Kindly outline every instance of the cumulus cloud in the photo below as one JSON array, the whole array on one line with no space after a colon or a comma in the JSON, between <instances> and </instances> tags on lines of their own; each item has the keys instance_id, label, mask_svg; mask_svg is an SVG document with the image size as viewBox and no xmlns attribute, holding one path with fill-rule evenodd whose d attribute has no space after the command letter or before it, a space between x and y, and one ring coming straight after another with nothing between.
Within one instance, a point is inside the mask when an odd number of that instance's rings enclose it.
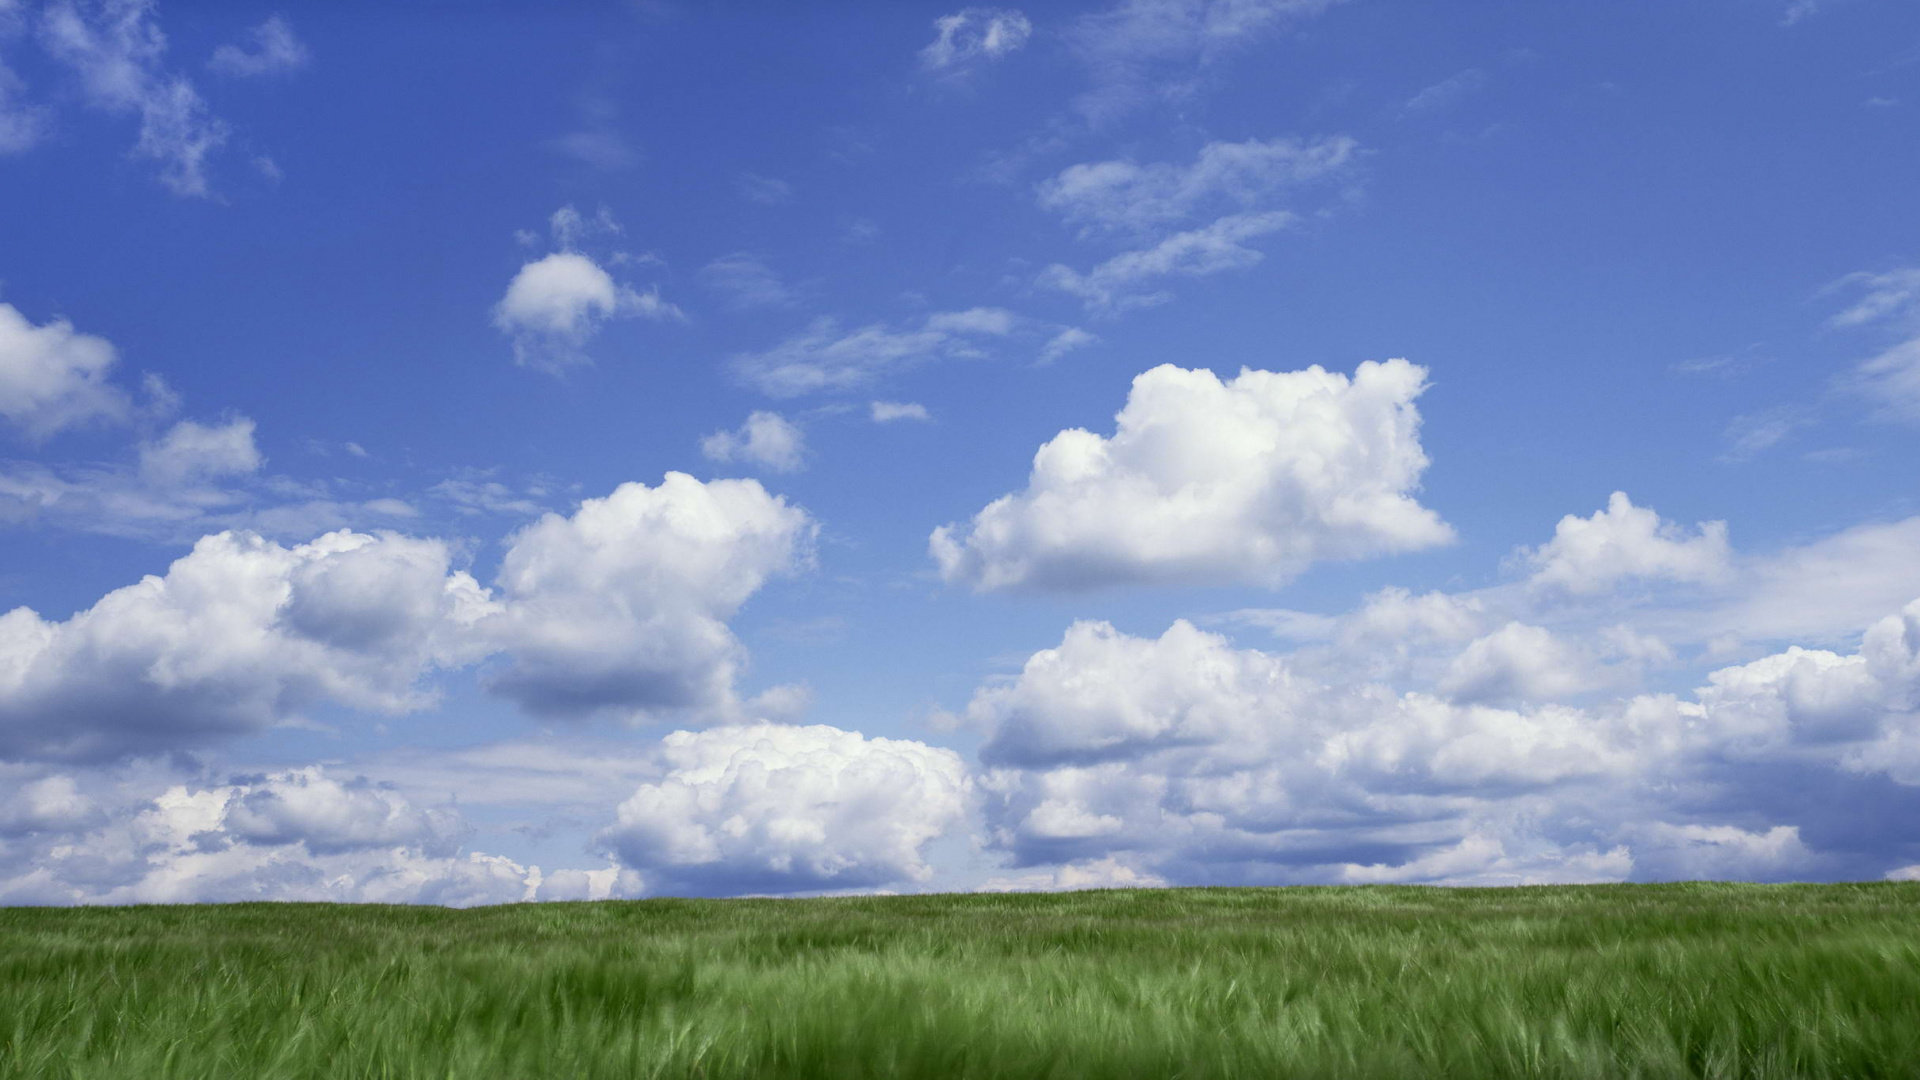
<instances>
[{"instance_id":1,"label":"cumulus cloud","mask_svg":"<svg viewBox=\"0 0 1920 1080\"><path fill-rule=\"evenodd\" d=\"M686 318L680 308L660 296L657 285L643 293L615 279L598 261L577 249L591 235L621 233L621 228L604 207L591 219L570 206L564 206L551 217L550 226L558 251L522 265L493 311L493 324L512 340L517 364L554 373L589 361L583 347L612 318L638 317L657 320Z\"/></svg>"},{"instance_id":2,"label":"cumulus cloud","mask_svg":"<svg viewBox=\"0 0 1920 1080\"><path fill-rule=\"evenodd\" d=\"M1314 563L1409 551L1451 541L1452 529L1412 497L1428 461L1418 441L1419 415L1412 402L1426 387L1426 370L1402 360L1361 363L1352 378L1318 368L1282 373L1246 369L1224 382L1211 372L1163 365L1137 377L1111 438L1080 429L1064 430L1038 450L1026 489L994 500L966 525L935 529L929 547L944 579L976 588L1078 589L1109 585L1164 583L1242 583L1277 588Z\"/></svg>"},{"instance_id":3,"label":"cumulus cloud","mask_svg":"<svg viewBox=\"0 0 1920 1080\"><path fill-rule=\"evenodd\" d=\"M1881 876L1916 863L1920 834L1887 825L1920 805L1920 600L1873 624L1851 654L1796 647L1711 673L1691 695L1643 694L1577 706L1547 699L1492 705L1359 678L1332 646L1283 655L1233 647L1226 639L1178 621L1157 639L1132 637L1104 623L1076 622L1056 647L1033 653L1015 679L976 690L965 719L986 734L976 783L985 801L989 842L1015 867L1081 866L1103 860L1179 883L1418 881L1489 883L1712 877ZM1549 647L1538 635L1510 627L1488 638L1536 655ZM1581 688L1547 681L1532 692L1547 697ZM1587 659L1571 656L1566 667L1576 675Z\"/></svg>"},{"instance_id":4,"label":"cumulus cloud","mask_svg":"<svg viewBox=\"0 0 1920 1080\"><path fill-rule=\"evenodd\" d=\"M834 318L818 318L803 332L764 352L735 355L731 364L736 375L748 385L773 396L790 397L812 392L851 389L870 383L887 371L933 360L977 358L986 355L981 344L984 339L1004 338L1015 330L1016 319L1010 312L995 308L974 308L963 311L935 313L924 318L915 329L894 329L878 323L845 332Z\"/></svg>"},{"instance_id":5,"label":"cumulus cloud","mask_svg":"<svg viewBox=\"0 0 1920 1080\"><path fill-rule=\"evenodd\" d=\"M1580 594L1598 593L1626 580L1653 579L1687 583L1711 583L1727 579L1732 567L1725 521L1701 522L1692 535L1674 523L1662 520L1652 509L1635 506L1623 491L1611 494L1606 508L1585 519L1569 514L1557 524L1553 539L1537 549L1520 553L1534 568L1529 587Z\"/></svg>"},{"instance_id":6,"label":"cumulus cloud","mask_svg":"<svg viewBox=\"0 0 1920 1080\"><path fill-rule=\"evenodd\" d=\"M310 60L309 50L295 35L288 21L277 13L247 33L251 48L230 44L222 45L215 50L208 64L209 69L224 75L243 77L257 77L289 73L305 66Z\"/></svg>"},{"instance_id":7,"label":"cumulus cloud","mask_svg":"<svg viewBox=\"0 0 1920 1080\"><path fill-rule=\"evenodd\" d=\"M801 428L772 411L754 411L738 430L716 432L703 438L700 445L703 456L719 463L740 462L783 473L794 472L803 467L806 451L804 433Z\"/></svg>"},{"instance_id":8,"label":"cumulus cloud","mask_svg":"<svg viewBox=\"0 0 1920 1080\"><path fill-rule=\"evenodd\" d=\"M929 842L961 824L971 795L967 770L956 753L909 740L873 738L823 725L800 727L763 724L669 734L659 752L670 771L657 782L643 785L618 808L617 822L601 834L601 843L655 887L668 893L701 895L864 888L927 880L933 875L922 850Z\"/></svg>"},{"instance_id":9,"label":"cumulus cloud","mask_svg":"<svg viewBox=\"0 0 1920 1080\"><path fill-rule=\"evenodd\" d=\"M937 37L919 53L922 68L930 72L952 73L982 62L997 60L1023 46L1031 35L1031 22L1019 10L971 7L957 13L937 18L933 23Z\"/></svg>"},{"instance_id":10,"label":"cumulus cloud","mask_svg":"<svg viewBox=\"0 0 1920 1080\"><path fill-rule=\"evenodd\" d=\"M450 551L442 542L339 532L290 548L249 535L225 533L205 538L161 575L115 591L65 621L49 621L24 606L0 616L0 757L93 760L173 749L268 727L323 701L397 714L433 700L415 684L423 669L464 659L457 630L484 615L487 598L468 574L449 571Z\"/></svg>"},{"instance_id":11,"label":"cumulus cloud","mask_svg":"<svg viewBox=\"0 0 1920 1080\"><path fill-rule=\"evenodd\" d=\"M420 807L394 789L310 767L229 780L222 784L174 784L152 795L103 806L74 792L73 778L56 774L36 782L37 798L57 804L86 803L83 814L40 820L8 851L0 853L0 899L16 903L158 903L286 900L439 904L453 906L551 899L593 899L640 894L639 875L617 867L547 873L502 857L461 850L472 829L452 807Z\"/></svg>"},{"instance_id":12,"label":"cumulus cloud","mask_svg":"<svg viewBox=\"0 0 1920 1080\"><path fill-rule=\"evenodd\" d=\"M177 423L159 439L140 447L140 472L150 482L161 485L174 485L216 477L247 474L257 471L264 461L254 442L255 422L239 416L219 426L203 425L190 420Z\"/></svg>"},{"instance_id":13,"label":"cumulus cloud","mask_svg":"<svg viewBox=\"0 0 1920 1080\"><path fill-rule=\"evenodd\" d=\"M737 718L744 709L733 686L746 654L724 622L770 577L803 563L814 528L809 517L749 480L701 481L673 472L656 488L633 482L583 504L571 518L551 513L511 537L494 591L452 566L453 548L445 541L338 531L290 548L245 532L206 536L162 575L119 589L65 621L51 621L25 606L0 616L0 759L99 761L187 748L297 720L305 710L325 703L398 715L436 702L427 674L504 654L486 685L540 716L581 716L604 712L631 719L670 715L696 720ZM792 706L793 693L772 693L754 706L776 712Z\"/></svg>"},{"instance_id":14,"label":"cumulus cloud","mask_svg":"<svg viewBox=\"0 0 1920 1080\"><path fill-rule=\"evenodd\" d=\"M103 338L78 332L65 320L54 320L37 327L12 305L0 302L0 414L30 439L42 440L62 430L90 422L114 422L128 418L132 403L127 393L107 380L118 359L114 346Z\"/></svg>"},{"instance_id":15,"label":"cumulus cloud","mask_svg":"<svg viewBox=\"0 0 1920 1080\"><path fill-rule=\"evenodd\" d=\"M40 39L48 54L76 72L88 103L107 111L139 114L141 128L132 154L159 162L161 182L178 196L208 197L207 159L228 140L229 126L212 114L188 78L166 72L162 62L167 40L154 20L155 0L57 0L45 9L40 24Z\"/></svg>"},{"instance_id":16,"label":"cumulus cloud","mask_svg":"<svg viewBox=\"0 0 1920 1080\"><path fill-rule=\"evenodd\" d=\"M744 650L725 622L770 577L795 570L809 558L814 526L808 515L750 480L699 481L683 473L669 473L658 487L628 482L604 498L588 499L570 518L550 513L513 535L498 576L502 616L489 629L490 641L511 654L511 664L489 678L490 687L536 715L565 717L607 713L635 720L669 716L715 716L740 710L733 683L744 662Z\"/></svg>"}]
</instances>

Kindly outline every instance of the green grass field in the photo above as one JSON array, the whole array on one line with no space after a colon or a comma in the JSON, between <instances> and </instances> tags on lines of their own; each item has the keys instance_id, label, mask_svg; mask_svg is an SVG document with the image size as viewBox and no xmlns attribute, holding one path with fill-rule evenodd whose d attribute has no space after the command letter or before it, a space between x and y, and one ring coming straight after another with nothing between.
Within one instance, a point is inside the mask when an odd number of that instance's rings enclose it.
<instances>
[{"instance_id":1,"label":"green grass field","mask_svg":"<svg viewBox=\"0 0 1920 1080\"><path fill-rule=\"evenodd\" d=\"M1401 887L1146 890L805 900L655 901L511 906L463 911L407 907L268 905L0 910L0 1076L116 1078L575 1077L1920 1077L1920 883L1828 886L1682 885L1456 890Z\"/></svg>"}]
</instances>

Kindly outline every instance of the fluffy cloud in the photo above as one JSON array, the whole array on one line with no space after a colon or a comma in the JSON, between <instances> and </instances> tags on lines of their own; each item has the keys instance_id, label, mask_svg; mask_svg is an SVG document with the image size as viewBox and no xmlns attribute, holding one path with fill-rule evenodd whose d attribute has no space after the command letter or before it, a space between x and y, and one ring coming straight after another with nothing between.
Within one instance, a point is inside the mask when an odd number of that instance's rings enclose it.
<instances>
[{"instance_id":1,"label":"fluffy cloud","mask_svg":"<svg viewBox=\"0 0 1920 1080\"><path fill-rule=\"evenodd\" d=\"M69 322L58 319L36 327L16 307L0 302L0 414L33 440L44 439L61 430L92 421L121 421L129 415L132 404L127 394L107 379L118 358L112 344L102 338L77 332Z\"/></svg>"},{"instance_id":2,"label":"fluffy cloud","mask_svg":"<svg viewBox=\"0 0 1920 1080\"><path fill-rule=\"evenodd\" d=\"M512 655L511 665L491 678L489 686L539 716L579 716L607 712L631 718L729 713L739 707L732 688L745 652L724 622L771 576L793 570L807 559L814 527L808 515L750 480L699 481L682 473L668 473L658 488L629 482L603 498L586 500L572 517L549 514L515 534L500 568L498 594L504 610L488 630L492 642Z\"/></svg>"},{"instance_id":3,"label":"fluffy cloud","mask_svg":"<svg viewBox=\"0 0 1920 1080\"><path fill-rule=\"evenodd\" d=\"M1548 699L1498 706L1368 680L1331 645L1283 656L1235 646L1181 621L1157 639L1131 637L1104 623L1076 623L1057 647L1034 653L1015 680L977 690L965 718L986 734L977 783L985 798L990 841L1019 867L1086 866L1102 860L1181 883L1440 880L1460 883L1713 877L1879 876L1916 861L1920 834L1899 824L1920 802L1920 600L1872 625L1851 655L1797 647L1712 672L1692 695L1645 694L1577 707ZM1590 658L1517 624L1476 640L1461 656L1489 662L1501 650L1530 658L1506 667L1538 682L1523 698L1578 692Z\"/></svg>"},{"instance_id":4,"label":"fluffy cloud","mask_svg":"<svg viewBox=\"0 0 1920 1080\"><path fill-rule=\"evenodd\" d=\"M557 373L568 367L589 362L583 347L612 318L639 317L655 320L686 318L679 307L661 298L657 286L643 293L617 280L593 258L578 249L584 240L595 235L622 233L620 225L603 206L595 217L586 217L569 204L552 214L549 225L558 251L524 264L511 280L504 296L494 307L493 324L512 340L518 364ZM534 242L533 234L525 234L526 242Z\"/></svg>"},{"instance_id":5,"label":"fluffy cloud","mask_svg":"<svg viewBox=\"0 0 1920 1080\"><path fill-rule=\"evenodd\" d=\"M673 894L716 894L864 888L928 880L932 872L922 854L927 843L958 825L966 812L970 792L966 768L957 753L907 740L872 738L826 726L754 725L669 734L660 751L670 770L659 782L644 785L619 807L617 822L600 837L623 863L640 871L651 886Z\"/></svg>"},{"instance_id":6,"label":"fluffy cloud","mask_svg":"<svg viewBox=\"0 0 1920 1080\"><path fill-rule=\"evenodd\" d=\"M391 713L416 708L432 700L414 684L424 668L463 659L457 631L485 614L486 597L469 575L449 571L450 552L442 542L339 532L291 549L250 535L225 533L205 538L162 575L116 590L66 621L50 622L26 607L0 615L0 756L84 760L168 750L263 728L325 701Z\"/></svg>"},{"instance_id":7,"label":"fluffy cloud","mask_svg":"<svg viewBox=\"0 0 1920 1080\"><path fill-rule=\"evenodd\" d=\"M316 767L241 778L217 785L175 784L149 797L106 807L75 793L72 777L55 774L30 785L41 801L56 804L56 816L42 815L11 849L0 852L0 899L16 903L158 903L281 900L432 903L452 906L548 899L590 899L639 894L639 876L614 865L600 870L564 870L549 875L498 856L460 850L473 829L450 807L416 807L402 793L355 778L341 780Z\"/></svg>"},{"instance_id":8,"label":"fluffy cloud","mask_svg":"<svg viewBox=\"0 0 1920 1080\"><path fill-rule=\"evenodd\" d=\"M221 74L242 77L254 77L284 74L305 66L311 58L306 47L294 34L288 21L280 15L274 15L248 33L252 45L251 49L229 44L217 47L208 64L209 69Z\"/></svg>"},{"instance_id":9,"label":"fluffy cloud","mask_svg":"<svg viewBox=\"0 0 1920 1080\"><path fill-rule=\"evenodd\" d=\"M298 719L304 709L326 703L393 714L430 705L436 696L420 683L429 672L507 654L488 685L538 715L734 717L743 709L733 689L745 653L724 622L770 576L803 562L814 527L807 515L748 480L703 482L673 472L656 489L632 482L564 517L551 513L513 536L493 592L452 566L452 549L445 541L339 531L291 548L242 532L208 536L161 575L115 591L66 621L50 621L24 606L0 616L0 759L105 760L194 746Z\"/></svg>"},{"instance_id":10,"label":"fluffy cloud","mask_svg":"<svg viewBox=\"0 0 1920 1080\"><path fill-rule=\"evenodd\" d=\"M1078 428L1062 432L1039 449L1026 490L998 498L963 527L935 529L929 547L945 579L983 590L1007 588L1074 589L1118 584L1240 582L1277 588L1315 562L1414 550L1450 541L1452 530L1411 496L1428 461L1418 442L1419 415L1412 402L1425 388L1425 370L1403 360L1361 363L1352 379L1317 368L1287 373L1247 370L1224 383L1211 372L1164 365L1138 376L1110 439Z\"/></svg>"},{"instance_id":11,"label":"fluffy cloud","mask_svg":"<svg viewBox=\"0 0 1920 1080\"><path fill-rule=\"evenodd\" d=\"M921 65L926 71L951 73L979 62L996 60L1020 48L1027 42L1032 30L1030 21L1018 10L972 7L934 20L937 37L919 53Z\"/></svg>"},{"instance_id":12,"label":"fluffy cloud","mask_svg":"<svg viewBox=\"0 0 1920 1080\"><path fill-rule=\"evenodd\" d=\"M1731 555L1724 521L1701 522L1692 536L1674 523L1664 521L1651 509L1634 506L1624 491L1611 494L1607 508L1585 519L1569 514L1557 524L1553 539L1536 550L1521 553L1535 568L1528 585L1535 588L1581 594L1601 592L1624 580L1653 579L1687 583L1710 583L1727 579L1731 571Z\"/></svg>"},{"instance_id":13,"label":"fluffy cloud","mask_svg":"<svg viewBox=\"0 0 1920 1080\"><path fill-rule=\"evenodd\" d=\"M157 441L142 446L140 450L140 471L148 481L161 485L172 485L216 477L253 473L261 467L263 459L254 443L255 423L242 416L219 426L209 426L190 421L180 421Z\"/></svg>"},{"instance_id":14,"label":"fluffy cloud","mask_svg":"<svg viewBox=\"0 0 1920 1080\"><path fill-rule=\"evenodd\" d=\"M846 390L869 383L886 371L930 360L974 358L985 355L980 345L981 340L1008 336L1015 329L1016 317L1002 309L978 308L928 315L915 329L895 329L876 324L845 332L833 318L816 319L807 330L762 353L734 356L733 370L746 384L776 397L788 397L825 390Z\"/></svg>"},{"instance_id":15,"label":"fluffy cloud","mask_svg":"<svg viewBox=\"0 0 1920 1080\"><path fill-rule=\"evenodd\" d=\"M796 471L803 466L806 450L803 430L773 411L754 411L737 431L720 431L704 437L700 444L702 454L710 460L722 463L737 461L784 473Z\"/></svg>"},{"instance_id":16,"label":"fluffy cloud","mask_svg":"<svg viewBox=\"0 0 1920 1080\"><path fill-rule=\"evenodd\" d=\"M48 54L74 70L89 103L104 110L139 114L140 130L133 154L159 161L161 182L179 196L209 196L206 159L226 141L230 129L212 113L187 78L167 73L162 63L167 40L154 21L155 0L57 0L44 10L39 35Z\"/></svg>"}]
</instances>

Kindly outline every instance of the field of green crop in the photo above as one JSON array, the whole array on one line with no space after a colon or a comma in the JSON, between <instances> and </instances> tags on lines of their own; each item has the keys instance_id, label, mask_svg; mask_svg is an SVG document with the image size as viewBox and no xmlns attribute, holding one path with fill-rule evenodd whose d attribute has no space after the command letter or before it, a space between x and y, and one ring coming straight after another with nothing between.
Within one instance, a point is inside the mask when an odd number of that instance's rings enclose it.
<instances>
[{"instance_id":1,"label":"field of green crop","mask_svg":"<svg viewBox=\"0 0 1920 1080\"><path fill-rule=\"evenodd\" d=\"M1920 883L1830 886L1703 884L1463 890L1394 887L1095 891L1060 895L973 895L807 900L669 900L512 906L464 911L408 907L265 905L0 910L0 1077L140 1078L933 1077L1920 1077Z\"/></svg>"}]
</instances>

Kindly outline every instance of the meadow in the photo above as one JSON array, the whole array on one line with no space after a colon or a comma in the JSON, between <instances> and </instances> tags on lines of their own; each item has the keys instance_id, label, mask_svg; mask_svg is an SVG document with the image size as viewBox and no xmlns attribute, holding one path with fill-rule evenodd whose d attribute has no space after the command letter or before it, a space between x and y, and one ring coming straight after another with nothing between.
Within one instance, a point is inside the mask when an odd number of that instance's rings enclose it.
<instances>
[{"instance_id":1,"label":"meadow","mask_svg":"<svg viewBox=\"0 0 1920 1080\"><path fill-rule=\"evenodd\" d=\"M0 1077L125 1078L821 1078L1602 1077L1920 1077L1920 884L1770 885L1690 883L1482 890L1399 887L1113 890L1050 895L952 895L784 900L673 900L506 906L482 909L286 904L0 910Z\"/></svg>"}]
</instances>

